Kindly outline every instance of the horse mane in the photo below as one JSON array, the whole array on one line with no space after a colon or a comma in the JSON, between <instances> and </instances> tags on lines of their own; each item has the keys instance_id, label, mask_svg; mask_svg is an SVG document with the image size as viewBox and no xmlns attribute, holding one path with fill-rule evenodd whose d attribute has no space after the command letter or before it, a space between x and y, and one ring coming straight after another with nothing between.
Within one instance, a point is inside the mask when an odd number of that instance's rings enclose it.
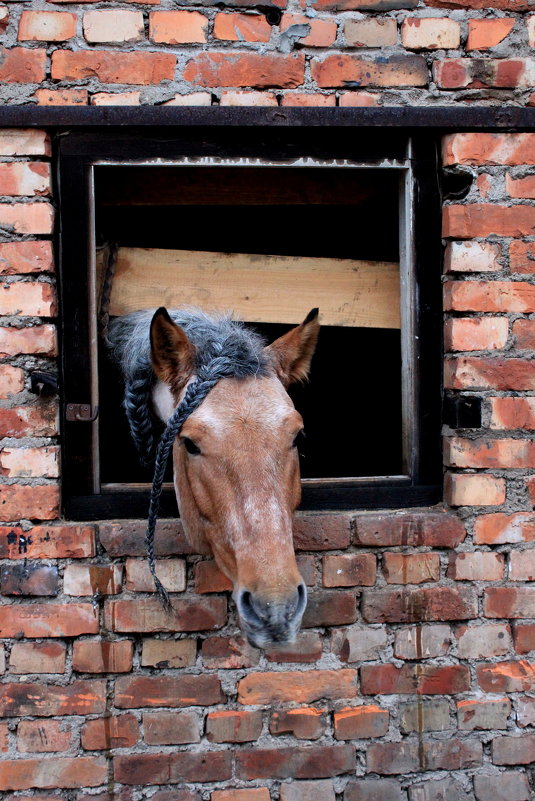
<instances>
[{"instance_id":1,"label":"horse mane","mask_svg":"<svg viewBox=\"0 0 535 801\"><path fill-rule=\"evenodd\" d=\"M156 309L135 312L111 319L108 329L108 341L111 357L120 367L125 382L124 405L132 436L143 464L150 465L154 461L156 421L152 408L151 398L156 379L151 362L150 335L150 324ZM246 328L242 322L235 320L229 315L210 315L197 308L169 310L170 318L184 330L196 349L196 373L203 373L224 365L226 376L239 379L267 374L268 360L264 351L265 341L259 334Z\"/></svg>"}]
</instances>

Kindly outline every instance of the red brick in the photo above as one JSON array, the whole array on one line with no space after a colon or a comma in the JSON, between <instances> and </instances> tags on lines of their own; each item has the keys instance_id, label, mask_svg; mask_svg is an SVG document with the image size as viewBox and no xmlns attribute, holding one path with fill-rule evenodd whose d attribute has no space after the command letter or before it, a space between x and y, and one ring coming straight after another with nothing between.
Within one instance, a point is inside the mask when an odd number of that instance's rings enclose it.
<instances>
[{"instance_id":1,"label":"red brick","mask_svg":"<svg viewBox=\"0 0 535 801\"><path fill-rule=\"evenodd\" d=\"M320 738L325 732L327 724L325 718L325 710L322 710L309 707L304 707L297 709L283 710L272 713L269 726L270 733L274 735L284 735L289 734L299 739L309 739L314 740Z\"/></svg>"},{"instance_id":2,"label":"red brick","mask_svg":"<svg viewBox=\"0 0 535 801\"><path fill-rule=\"evenodd\" d=\"M40 477L57 478L59 474L59 449L56 445L51 447L31 448L23 448L5 447L0 453L0 474L9 477Z\"/></svg>"},{"instance_id":3,"label":"red brick","mask_svg":"<svg viewBox=\"0 0 535 801\"><path fill-rule=\"evenodd\" d=\"M472 19L468 20L468 36L466 50L485 50L494 47L505 39L512 30L515 24L515 20L510 18L495 18L491 19Z\"/></svg>"},{"instance_id":4,"label":"red brick","mask_svg":"<svg viewBox=\"0 0 535 801\"><path fill-rule=\"evenodd\" d=\"M279 55L225 51L224 53L209 52L198 55L188 61L183 74L184 80L201 87L252 87L265 88L269 87L296 88L304 82L304 55Z\"/></svg>"},{"instance_id":5,"label":"red brick","mask_svg":"<svg viewBox=\"0 0 535 801\"><path fill-rule=\"evenodd\" d=\"M181 712L149 712L143 714L144 741L148 744L152 745L183 744L200 742L199 717L194 711L189 710Z\"/></svg>"},{"instance_id":6,"label":"red brick","mask_svg":"<svg viewBox=\"0 0 535 801\"><path fill-rule=\"evenodd\" d=\"M221 703L225 701L217 675L191 675L152 677L121 677L116 680L115 687L115 705L119 708L158 707L163 706L173 707L194 706L203 706Z\"/></svg>"},{"instance_id":7,"label":"red brick","mask_svg":"<svg viewBox=\"0 0 535 801\"><path fill-rule=\"evenodd\" d=\"M155 592L154 580L150 571L147 559L136 559L128 558L125 567L126 574L125 589L134 592ZM177 558L172 560L156 560L156 573L165 588L170 592L183 592L186 587L186 574L185 561Z\"/></svg>"},{"instance_id":8,"label":"red brick","mask_svg":"<svg viewBox=\"0 0 535 801\"><path fill-rule=\"evenodd\" d=\"M350 591L325 590L317 593L309 592L307 606L301 623L304 628L347 624L355 621L357 616L355 592Z\"/></svg>"},{"instance_id":9,"label":"red brick","mask_svg":"<svg viewBox=\"0 0 535 801\"><path fill-rule=\"evenodd\" d=\"M21 16L18 31L18 41L64 41L76 35L77 15L69 12L45 11L30 11L24 10Z\"/></svg>"},{"instance_id":10,"label":"red brick","mask_svg":"<svg viewBox=\"0 0 535 801\"><path fill-rule=\"evenodd\" d=\"M535 760L535 734L527 734L523 733L521 737L515 736L508 736L496 737L492 742L492 760L494 764L501 765L511 765L522 764L531 765Z\"/></svg>"},{"instance_id":11,"label":"red brick","mask_svg":"<svg viewBox=\"0 0 535 801\"><path fill-rule=\"evenodd\" d=\"M221 668L232 669L247 668L258 664L260 656L260 652L249 644L242 636L232 636L228 637L209 637L203 640L202 645L202 657L203 665L208 669L216 669Z\"/></svg>"},{"instance_id":12,"label":"red brick","mask_svg":"<svg viewBox=\"0 0 535 801\"><path fill-rule=\"evenodd\" d=\"M498 260L501 255L501 249L499 245L486 242L477 242L462 241L458 242L449 242L446 248L444 260L444 269L445 273L454 272L492 272L501 270L502 268Z\"/></svg>"},{"instance_id":13,"label":"red brick","mask_svg":"<svg viewBox=\"0 0 535 801\"><path fill-rule=\"evenodd\" d=\"M417 50L424 49L458 49L460 42L460 23L445 17L406 17L403 22L401 28L402 43L405 48Z\"/></svg>"},{"instance_id":14,"label":"red brick","mask_svg":"<svg viewBox=\"0 0 535 801\"><path fill-rule=\"evenodd\" d=\"M455 580L474 581L499 581L503 579L505 559L502 554L487 552L462 552L464 553L450 554L447 577Z\"/></svg>"},{"instance_id":15,"label":"red brick","mask_svg":"<svg viewBox=\"0 0 535 801\"><path fill-rule=\"evenodd\" d=\"M518 618L535 617L535 587L497 587L485 589L484 606L484 616L492 618Z\"/></svg>"},{"instance_id":16,"label":"red brick","mask_svg":"<svg viewBox=\"0 0 535 801\"><path fill-rule=\"evenodd\" d=\"M445 286L445 308L457 311L508 312L535 312L535 286L525 281L449 281Z\"/></svg>"},{"instance_id":17,"label":"red brick","mask_svg":"<svg viewBox=\"0 0 535 801\"><path fill-rule=\"evenodd\" d=\"M25 383L25 378L24 371L20 368L11 367L10 365L0 365L0 398L8 398L22 391Z\"/></svg>"},{"instance_id":18,"label":"red brick","mask_svg":"<svg viewBox=\"0 0 535 801\"><path fill-rule=\"evenodd\" d=\"M418 625L400 629L396 633L394 645L394 655L399 659L416 659L429 658L446 655L451 643L451 627L446 625Z\"/></svg>"},{"instance_id":19,"label":"red brick","mask_svg":"<svg viewBox=\"0 0 535 801\"><path fill-rule=\"evenodd\" d=\"M33 97L37 100L37 104L41 106L62 106L87 105L88 99L88 94L86 89L69 89L65 88L56 90L52 89L41 88L37 89Z\"/></svg>"},{"instance_id":20,"label":"red brick","mask_svg":"<svg viewBox=\"0 0 535 801\"><path fill-rule=\"evenodd\" d=\"M17 527L0 526L0 558L4 559L67 558L83 558L95 556L95 533L93 527L81 525L67 526L48 526L36 526L28 530Z\"/></svg>"},{"instance_id":21,"label":"red brick","mask_svg":"<svg viewBox=\"0 0 535 801\"><path fill-rule=\"evenodd\" d=\"M281 106L286 107L336 107L336 98L334 94L329 95L316 93L312 94L295 92L293 93L287 93L282 97Z\"/></svg>"},{"instance_id":22,"label":"red brick","mask_svg":"<svg viewBox=\"0 0 535 801\"><path fill-rule=\"evenodd\" d=\"M209 741L218 743L233 742L239 743L243 742L256 741L262 732L262 713L258 711L242 711L220 710L208 714L206 722L206 734Z\"/></svg>"},{"instance_id":23,"label":"red brick","mask_svg":"<svg viewBox=\"0 0 535 801\"><path fill-rule=\"evenodd\" d=\"M171 100L166 101L161 105L166 106L210 106L212 97L211 93L207 92L190 92L186 94L175 94Z\"/></svg>"},{"instance_id":24,"label":"red brick","mask_svg":"<svg viewBox=\"0 0 535 801\"><path fill-rule=\"evenodd\" d=\"M87 721L81 727L81 746L86 750L106 750L112 748L133 748L139 740L139 725L134 715L128 714L104 717Z\"/></svg>"},{"instance_id":25,"label":"red brick","mask_svg":"<svg viewBox=\"0 0 535 801\"><path fill-rule=\"evenodd\" d=\"M450 739L446 741L430 740L421 743L417 740L406 740L401 743L374 743L369 746L367 752L367 771L381 774L392 775L403 773L418 772L423 769L430 770L457 770L476 766L482 763L482 747L480 742L463 741L456 739Z\"/></svg>"},{"instance_id":26,"label":"red brick","mask_svg":"<svg viewBox=\"0 0 535 801\"><path fill-rule=\"evenodd\" d=\"M307 663L316 662L322 656L322 638L317 632L303 631L298 634L295 642L287 645L274 646L267 648L264 653L266 658L269 662L278 662Z\"/></svg>"},{"instance_id":27,"label":"red brick","mask_svg":"<svg viewBox=\"0 0 535 801\"><path fill-rule=\"evenodd\" d=\"M418 86L426 86L429 80L427 65L424 58L418 55L398 55L383 57L375 60L355 55L330 55L322 59L314 58L312 62L312 77L319 87L325 88L332 87L339 87L347 88L349 82L360 86L384 86L389 87Z\"/></svg>"},{"instance_id":28,"label":"red brick","mask_svg":"<svg viewBox=\"0 0 535 801\"><path fill-rule=\"evenodd\" d=\"M507 343L509 326L508 318L498 317L500 318L485 317L483 318L457 318L445 320L444 329L444 346L446 351L470 351L503 349Z\"/></svg>"},{"instance_id":29,"label":"red brick","mask_svg":"<svg viewBox=\"0 0 535 801\"><path fill-rule=\"evenodd\" d=\"M35 405L29 405L0 410L0 437L36 436L43 437L56 435L58 431L58 411L56 403L39 403Z\"/></svg>"},{"instance_id":30,"label":"red brick","mask_svg":"<svg viewBox=\"0 0 535 801\"><path fill-rule=\"evenodd\" d=\"M40 83L44 81L46 76L46 50L42 49L30 49L22 47L16 47L8 48L0 47L0 81L8 83ZM39 232L27 232L30 233L41 233Z\"/></svg>"},{"instance_id":31,"label":"red brick","mask_svg":"<svg viewBox=\"0 0 535 801\"><path fill-rule=\"evenodd\" d=\"M392 46L397 44L397 25L395 19L385 18L370 18L355 20L347 20L344 25L344 37L347 45L354 47L379 47Z\"/></svg>"},{"instance_id":32,"label":"red brick","mask_svg":"<svg viewBox=\"0 0 535 801\"><path fill-rule=\"evenodd\" d=\"M142 556L146 558L145 536L146 532L146 521L125 520L120 522L104 523L99 524L99 538L100 542L110 557L135 556ZM159 520L156 526L155 535L155 556L165 556L197 552L187 540L180 522L176 520Z\"/></svg>"},{"instance_id":33,"label":"red brick","mask_svg":"<svg viewBox=\"0 0 535 801\"><path fill-rule=\"evenodd\" d=\"M51 146L50 135L46 132L42 130L19 128L14 129L2 129L0 132L0 156L42 155L47 156L51 156Z\"/></svg>"},{"instance_id":34,"label":"red brick","mask_svg":"<svg viewBox=\"0 0 535 801\"><path fill-rule=\"evenodd\" d=\"M72 733L70 728L65 722L57 721L41 721L22 721L18 724L17 731L17 749L19 752L30 753L63 752L69 750L72 738Z\"/></svg>"},{"instance_id":35,"label":"red brick","mask_svg":"<svg viewBox=\"0 0 535 801\"><path fill-rule=\"evenodd\" d=\"M400 668L392 664L373 665L362 665L361 670L361 690L364 695L399 694L455 694L465 692L470 689L470 672L468 667L464 665L442 666L428 664L406 665Z\"/></svg>"},{"instance_id":36,"label":"red brick","mask_svg":"<svg viewBox=\"0 0 535 801\"><path fill-rule=\"evenodd\" d=\"M355 586L374 586L376 576L376 559L374 554L346 554L342 555L328 555L323 557L323 586L328 587Z\"/></svg>"},{"instance_id":37,"label":"red brick","mask_svg":"<svg viewBox=\"0 0 535 801\"><path fill-rule=\"evenodd\" d=\"M355 780L350 779L346 787L344 794L344 801L386 801L402 801L403 798L401 788L398 782L394 780L384 779L376 779L360 778ZM325 799L325 801L334 801L334 794L332 799Z\"/></svg>"},{"instance_id":38,"label":"red brick","mask_svg":"<svg viewBox=\"0 0 535 801\"><path fill-rule=\"evenodd\" d=\"M525 625L515 625L513 630L514 636L515 649L518 654L525 654L535 650L535 624L527 624Z\"/></svg>"},{"instance_id":39,"label":"red brick","mask_svg":"<svg viewBox=\"0 0 535 801\"><path fill-rule=\"evenodd\" d=\"M299 44L308 47L329 47L334 43L337 33L337 28L336 21L325 19L319 19L303 15L286 13L282 17L280 24L280 31L284 32L294 25L306 25L308 28L308 33L304 36L299 38Z\"/></svg>"},{"instance_id":40,"label":"red brick","mask_svg":"<svg viewBox=\"0 0 535 801\"><path fill-rule=\"evenodd\" d=\"M3 284L0 296L0 314L7 315L24 315L48 317L55 317L57 310L55 292L52 285L45 283L26 281L18 281L8 284ZM31 204L26 204L25 208L38 206L46 212L48 208L47 204ZM0 219L4 215L0 210ZM19 205L14 203L12 209ZM1 208L7 204L0 204Z\"/></svg>"},{"instance_id":41,"label":"red brick","mask_svg":"<svg viewBox=\"0 0 535 801\"><path fill-rule=\"evenodd\" d=\"M218 751L194 753L184 751L178 752L117 755L114 759L114 777L116 782L129 785L178 784L185 782L197 782L201 777L203 782L222 781L230 779L232 775L232 754L228 752Z\"/></svg>"},{"instance_id":42,"label":"red brick","mask_svg":"<svg viewBox=\"0 0 535 801\"><path fill-rule=\"evenodd\" d=\"M520 59L458 58L441 61L434 64L434 77L437 84L440 88L451 89L459 89L463 88L480 89L488 87L503 88L529 88L532 84L532 62L530 58Z\"/></svg>"},{"instance_id":43,"label":"red brick","mask_svg":"<svg viewBox=\"0 0 535 801\"><path fill-rule=\"evenodd\" d=\"M98 611L93 608L92 604L75 603L71 604L15 604L0 606L0 636L6 638L23 636L32 638L37 637L73 637L83 634L94 634L98 632Z\"/></svg>"},{"instance_id":44,"label":"red brick","mask_svg":"<svg viewBox=\"0 0 535 801\"><path fill-rule=\"evenodd\" d=\"M119 673L128 672L132 669L133 653L133 644L131 640L112 641L99 641L84 640L73 643L73 669L80 672L95 673Z\"/></svg>"},{"instance_id":45,"label":"red brick","mask_svg":"<svg viewBox=\"0 0 535 801\"><path fill-rule=\"evenodd\" d=\"M506 175L506 190L510 197L516 198L531 199L535 198L535 183L534 176L528 176L519 178L515 178L509 175Z\"/></svg>"},{"instance_id":46,"label":"red brick","mask_svg":"<svg viewBox=\"0 0 535 801\"><path fill-rule=\"evenodd\" d=\"M95 714L104 713L106 704L106 682L98 680L73 681L69 686L46 685L40 682L4 684L0 686L0 708L4 717L38 716L42 717Z\"/></svg>"},{"instance_id":47,"label":"red brick","mask_svg":"<svg viewBox=\"0 0 535 801\"><path fill-rule=\"evenodd\" d=\"M0 243L0 274L8 275L52 271L53 267L51 242L45 241L22 241L20 242L12 242ZM2 143L0 134L0 148Z\"/></svg>"},{"instance_id":48,"label":"red brick","mask_svg":"<svg viewBox=\"0 0 535 801\"><path fill-rule=\"evenodd\" d=\"M51 234L53 225L53 208L47 203L39 203L35 202L25 203L0 203L0 225L16 234ZM18 288L23 286L19 283L3 287L5 294L14 287ZM37 314L41 316L54 316L46 312L24 312L28 314ZM50 285L41 284L37 285L43 288L47 287L48 293L52 289ZM2 313L9 314L17 312L2 311ZM0 304L6 301L1 299ZM27 52L36 52L31 50Z\"/></svg>"},{"instance_id":49,"label":"red brick","mask_svg":"<svg viewBox=\"0 0 535 801\"><path fill-rule=\"evenodd\" d=\"M122 588L123 565L81 565L67 565L64 572L64 591L66 595L81 596L97 594L102 595L120 593Z\"/></svg>"},{"instance_id":50,"label":"red brick","mask_svg":"<svg viewBox=\"0 0 535 801\"><path fill-rule=\"evenodd\" d=\"M497 513L489 515L484 515L476 519L474 529L474 543L479 544L496 545L510 543L529 542L535 539L535 515L527 513L520 513L510 514Z\"/></svg>"},{"instance_id":51,"label":"red brick","mask_svg":"<svg viewBox=\"0 0 535 801\"><path fill-rule=\"evenodd\" d=\"M133 11L121 9L104 9L106 10L89 11L83 15L83 30L86 41L92 43L112 43L135 42L143 40L144 36L144 24L142 11Z\"/></svg>"},{"instance_id":52,"label":"red brick","mask_svg":"<svg viewBox=\"0 0 535 801\"><path fill-rule=\"evenodd\" d=\"M385 11L394 10L402 8L407 9L411 9L415 8L417 4L417 0L313 0L312 5L316 10L335 11L347 11L351 10L366 11Z\"/></svg>"},{"instance_id":53,"label":"red brick","mask_svg":"<svg viewBox=\"0 0 535 801\"><path fill-rule=\"evenodd\" d=\"M43 196L50 195L51 190L50 175L50 164L41 162L14 162L0 165L0 195L9 196Z\"/></svg>"},{"instance_id":54,"label":"red brick","mask_svg":"<svg viewBox=\"0 0 535 801\"><path fill-rule=\"evenodd\" d=\"M58 567L36 563L21 562L10 565L3 565L0 569L0 592L4 595L23 596L58 596Z\"/></svg>"},{"instance_id":55,"label":"red brick","mask_svg":"<svg viewBox=\"0 0 535 801\"><path fill-rule=\"evenodd\" d=\"M456 635L458 642L458 656L462 659L478 659L488 657L501 656L507 653L511 647L511 631L508 625L500 623L498 624L490 624L459 626L456 630Z\"/></svg>"},{"instance_id":56,"label":"red brick","mask_svg":"<svg viewBox=\"0 0 535 801\"><path fill-rule=\"evenodd\" d=\"M64 643L51 641L35 643L27 642L17 642L12 645L10 660L10 672L14 674L39 674L43 673L52 674L61 674L65 672L66 652L66 647Z\"/></svg>"},{"instance_id":57,"label":"red brick","mask_svg":"<svg viewBox=\"0 0 535 801\"><path fill-rule=\"evenodd\" d=\"M228 13L220 12L216 14L214 21L214 30L213 34L215 39L232 41L261 42L269 42L271 35L271 28L264 15L257 14L233 13Z\"/></svg>"},{"instance_id":58,"label":"red brick","mask_svg":"<svg viewBox=\"0 0 535 801\"><path fill-rule=\"evenodd\" d=\"M218 597L189 600L177 600L173 598L171 613L167 613L158 599L149 599L106 601L105 608L106 625L110 630L118 632L143 632L150 633L160 631L189 631L210 630L220 628L226 623L226 599Z\"/></svg>"},{"instance_id":59,"label":"red brick","mask_svg":"<svg viewBox=\"0 0 535 801\"><path fill-rule=\"evenodd\" d=\"M364 591L362 607L362 615L364 620L369 623L396 622L421 622L468 619L477 617L477 598L473 590L467 588L437 587L430 588L369 590Z\"/></svg>"},{"instance_id":60,"label":"red brick","mask_svg":"<svg viewBox=\"0 0 535 801\"><path fill-rule=\"evenodd\" d=\"M150 22L149 39L157 43L179 44L186 43L204 43L207 39L208 18L197 11L179 10L177 11L159 11L151 12L149 18Z\"/></svg>"},{"instance_id":61,"label":"red brick","mask_svg":"<svg viewBox=\"0 0 535 801\"><path fill-rule=\"evenodd\" d=\"M452 506L490 506L504 504L506 497L506 483L504 479L488 474L467 474L457 474L448 472L445 476L444 489L445 501Z\"/></svg>"},{"instance_id":62,"label":"red brick","mask_svg":"<svg viewBox=\"0 0 535 801\"><path fill-rule=\"evenodd\" d=\"M248 788L242 790L238 789L230 790L216 790L211 793L211 801L270 801L269 788Z\"/></svg>"},{"instance_id":63,"label":"red brick","mask_svg":"<svg viewBox=\"0 0 535 801\"><path fill-rule=\"evenodd\" d=\"M489 693L516 692L532 692L535 686L535 666L531 663L524 660L513 662L504 662L492 664L479 664L476 668L477 681L482 690Z\"/></svg>"},{"instance_id":64,"label":"red brick","mask_svg":"<svg viewBox=\"0 0 535 801\"><path fill-rule=\"evenodd\" d=\"M530 797L530 790L526 775L522 772L507 771L499 774L481 775L474 775L474 788L478 801L527 801Z\"/></svg>"},{"instance_id":65,"label":"red brick","mask_svg":"<svg viewBox=\"0 0 535 801\"><path fill-rule=\"evenodd\" d=\"M535 723L535 698L526 696L517 699L515 704L516 710L516 720L519 727L533 726Z\"/></svg>"},{"instance_id":66,"label":"red brick","mask_svg":"<svg viewBox=\"0 0 535 801\"><path fill-rule=\"evenodd\" d=\"M528 494L530 500L535 502L535 476L527 476L525 479L526 487Z\"/></svg>"},{"instance_id":67,"label":"red brick","mask_svg":"<svg viewBox=\"0 0 535 801\"><path fill-rule=\"evenodd\" d=\"M447 464L457 467L490 468L512 468L535 467L535 441L531 440L502 439L496 440L469 440L458 437L456 438L446 438L444 445L444 457Z\"/></svg>"},{"instance_id":68,"label":"red brick","mask_svg":"<svg viewBox=\"0 0 535 801\"><path fill-rule=\"evenodd\" d=\"M491 398L491 416L490 427L494 429L524 429L531 430L535 429L535 398L531 398L512 397L510 398Z\"/></svg>"},{"instance_id":69,"label":"red brick","mask_svg":"<svg viewBox=\"0 0 535 801\"><path fill-rule=\"evenodd\" d=\"M383 573L388 584L417 584L438 581L440 577L440 559L438 554L430 553L409 554L391 553L385 553L383 557Z\"/></svg>"},{"instance_id":70,"label":"red brick","mask_svg":"<svg viewBox=\"0 0 535 801\"><path fill-rule=\"evenodd\" d=\"M43 789L88 787L99 786L107 781L107 764L104 757L77 757L68 758L64 757L56 757L49 759L42 759L7 760L0 763L0 790L17 790L34 788Z\"/></svg>"},{"instance_id":71,"label":"red brick","mask_svg":"<svg viewBox=\"0 0 535 801\"><path fill-rule=\"evenodd\" d=\"M221 572L214 561L202 561L195 564L194 569L195 592L201 594L215 592L232 591L233 585L231 581Z\"/></svg>"},{"instance_id":72,"label":"red brick","mask_svg":"<svg viewBox=\"0 0 535 801\"><path fill-rule=\"evenodd\" d=\"M148 666L161 669L170 668L181 668L186 666L190 666L195 664L197 654L196 641L191 639L171 640L151 639L143 639L141 663L144 667Z\"/></svg>"},{"instance_id":73,"label":"red brick","mask_svg":"<svg viewBox=\"0 0 535 801\"><path fill-rule=\"evenodd\" d=\"M90 96L90 105L98 106L121 105L131 106L134 105L140 105L140 101L141 91L131 91L129 92L114 92L110 93L102 92L98 92Z\"/></svg>"},{"instance_id":74,"label":"red brick","mask_svg":"<svg viewBox=\"0 0 535 801\"><path fill-rule=\"evenodd\" d=\"M9 749L9 722L4 722L0 724L0 753L7 753Z\"/></svg>"},{"instance_id":75,"label":"red brick","mask_svg":"<svg viewBox=\"0 0 535 801\"><path fill-rule=\"evenodd\" d=\"M81 80L92 77L97 78L101 83L122 84L155 85L165 80L175 80L176 55L170 53L150 52L124 52L91 50L87 51L79 51L56 50L52 55L51 76L53 80Z\"/></svg>"},{"instance_id":76,"label":"red brick","mask_svg":"<svg viewBox=\"0 0 535 801\"><path fill-rule=\"evenodd\" d=\"M15 485L3 486L0 504L0 517L6 521L23 519L48 520L57 518L60 512L59 499L59 486L49 484L30 487Z\"/></svg>"},{"instance_id":77,"label":"red brick","mask_svg":"<svg viewBox=\"0 0 535 801\"><path fill-rule=\"evenodd\" d=\"M399 721L400 729L403 734L418 732L419 734L429 731L447 731L451 729L449 699L436 699L424 700L417 698L416 700L401 704L399 708Z\"/></svg>"},{"instance_id":78,"label":"red brick","mask_svg":"<svg viewBox=\"0 0 535 801\"><path fill-rule=\"evenodd\" d=\"M366 763L367 771L384 775L393 775L420 771L422 767L420 758L423 754L423 743L420 748L418 742L413 740L406 740L396 743L373 743L368 746L366 754Z\"/></svg>"},{"instance_id":79,"label":"red brick","mask_svg":"<svg viewBox=\"0 0 535 801\"><path fill-rule=\"evenodd\" d=\"M258 106L262 107L269 106L278 106L277 96L272 92L259 91L227 90L221 92L219 106Z\"/></svg>"},{"instance_id":80,"label":"red brick","mask_svg":"<svg viewBox=\"0 0 535 801\"><path fill-rule=\"evenodd\" d=\"M344 549L348 547L350 541L351 519L350 515L340 514L331 515L327 514L304 514L295 516L293 529L295 550L316 551Z\"/></svg>"},{"instance_id":81,"label":"red brick","mask_svg":"<svg viewBox=\"0 0 535 801\"><path fill-rule=\"evenodd\" d=\"M511 701L507 698L500 698L498 699L488 699L482 700L470 699L457 702L458 725L460 730L465 730L469 731L478 730L484 730L507 729L507 722L511 709Z\"/></svg>"},{"instance_id":82,"label":"red brick","mask_svg":"<svg viewBox=\"0 0 535 801\"><path fill-rule=\"evenodd\" d=\"M347 773L352 773L355 769L355 752L353 747L344 745L337 746L309 746L305 748L295 747L288 747L273 749L256 748L251 750L244 750L236 752L236 765L237 775L240 779L249 780L255 779L314 778L331 777Z\"/></svg>"},{"instance_id":83,"label":"red brick","mask_svg":"<svg viewBox=\"0 0 535 801\"><path fill-rule=\"evenodd\" d=\"M466 538L466 531L464 525L455 515L430 512L399 512L394 514L370 514L363 516L357 516L354 540L354 544L375 547L384 547L407 546L418 547L422 546L454 548Z\"/></svg>"},{"instance_id":84,"label":"red brick","mask_svg":"<svg viewBox=\"0 0 535 801\"><path fill-rule=\"evenodd\" d=\"M518 319L514 321L512 329L515 340L515 347L518 349L535 349L535 320Z\"/></svg>"},{"instance_id":85,"label":"red brick","mask_svg":"<svg viewBox=\"0 0 535 801\"><path fill-rule=\"evenodd\" d=\"M334 713L334 721L335 737L338 739L354 739L377 738L384 736L387 733L389 725L389 714L387 710L382 709L378 706L374 705L366 705L362 706L343 709Z\"/></svg>"},{"instance_id":86,"label":"red brick","mask_svg":"<svg viewBox=\"0 0 535 801\"><path fill-rule=\"evenodd\" d=\"M377 94L365 92L347 92L339 95L339 107L373 107L379 105L379 95Z\"/></svg>"},{"instance_id":87,"label":"red brick","mask_svg":"<svg viewBox=\"0 0 535 801\"><path fill-rule=\"evenodd\" d=\"M446 135L443 139L443 147L442 160L445 165L459 164L488 166L501 165L516 166L535 163L535 133L479 133L458 133ZM488 8L492 5L486 0L480 0L482 8ZM463 4L457 7L467 7Z\"/></svg>"},{"instance_id":88,"label":"red brick","mask_svg":"<svg viewBox=\"0 0 535 801\"><path fill-rule=\"evenodd\" d=\"M477 176L476 181L477 190L481 199L485 200L489 198L491 194L493 187L493 176L486 174L481 174Z\"/></svg>"},{"instance_id":89,"label":"red brick","mask_svg":"<svg viewBox=\"0 0 535 801\"><path fill-rule=\"evenodd\" d=\"M460 205L453 205L445 206L443 212L443 236L449 238L467 239L478 238L484 238L492 235L508 237L520 237L533 235L535 231L535 207L523 205L516 205L511 207L494 204L471 204L466 206Z\"/></svg>"},{"instance_id":90,"label":"red brick","mask_svg":"<svg viewBox=\"0 0 535 801\"><path fill-rule=\"evenodd\" d=\"M510 245L510 268L512 273L523 274L533 274L535 271L535 242L517 242L513 241Z\"/></svg>"},{"instance_id":91,"label":"red brick","mask_svg":"<svg viewBox=\"0 0 535 801\"><path fill-rule=\"evenodd\" d=\"M305 672L250 673L238 682L238 702L244 704L270 704L281 701L290 701L298 703L309 703L323 699L337 699L352 698L357 695L356 682L357 671L350 669L340 670L312 670Z\"/></svg>"}]
</instances>

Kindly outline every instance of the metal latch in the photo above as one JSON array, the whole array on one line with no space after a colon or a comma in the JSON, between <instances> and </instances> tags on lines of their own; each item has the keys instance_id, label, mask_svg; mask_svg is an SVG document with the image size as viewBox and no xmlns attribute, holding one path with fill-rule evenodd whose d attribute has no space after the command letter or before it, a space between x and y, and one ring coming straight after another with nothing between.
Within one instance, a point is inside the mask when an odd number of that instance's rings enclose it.
<instances>
[{"instance_id":1,"label":"metal latch","mask_svg":"<svg viewBox=\"0 0 535 801\"><path fill-rule=\"evenodd\" d=\"M69 403L66 407L66 420L74 422L91 422L97 419L99 411L99 407L88 404L77 404Z\"/></svg>"}]
</instances>

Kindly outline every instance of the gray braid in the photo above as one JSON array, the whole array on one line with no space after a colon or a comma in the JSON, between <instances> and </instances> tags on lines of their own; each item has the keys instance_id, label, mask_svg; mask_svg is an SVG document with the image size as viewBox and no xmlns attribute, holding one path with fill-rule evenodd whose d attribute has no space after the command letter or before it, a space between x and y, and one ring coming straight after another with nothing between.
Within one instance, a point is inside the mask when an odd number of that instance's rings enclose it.
<instances>
[{"instance_id":1,"label":"gray braid","mask_svg":"<svg viewBox=\"0 0 535 801\"><path fill-rule=\"evenodd\" d=\"M125 392L123 402L130 428L132 437L136 446L141 464L146 467L153 465L155 446L153 431L154 427L153 415L151 409L152 382L145 371L136 375L125 383Z\"/></svg>"}]
</instances>

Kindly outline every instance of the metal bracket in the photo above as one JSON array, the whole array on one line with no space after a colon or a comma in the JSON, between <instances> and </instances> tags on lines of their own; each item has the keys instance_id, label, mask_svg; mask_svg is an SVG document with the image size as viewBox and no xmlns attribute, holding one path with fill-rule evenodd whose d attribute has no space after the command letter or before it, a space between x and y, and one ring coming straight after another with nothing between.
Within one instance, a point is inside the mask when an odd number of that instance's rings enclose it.
<instances>
[{"instance_id":1,"label":"metal bracket","mask_svg":"<svg viewBox=\"0 0 535 801\"><path fill-rule=\"evenodd\" d=\"M69 403L66 407L66 420L73 422L93 422L98 417L99 409L98 405L94 407L89 404L77 404Z\"/></svg>"}]
</instances>

